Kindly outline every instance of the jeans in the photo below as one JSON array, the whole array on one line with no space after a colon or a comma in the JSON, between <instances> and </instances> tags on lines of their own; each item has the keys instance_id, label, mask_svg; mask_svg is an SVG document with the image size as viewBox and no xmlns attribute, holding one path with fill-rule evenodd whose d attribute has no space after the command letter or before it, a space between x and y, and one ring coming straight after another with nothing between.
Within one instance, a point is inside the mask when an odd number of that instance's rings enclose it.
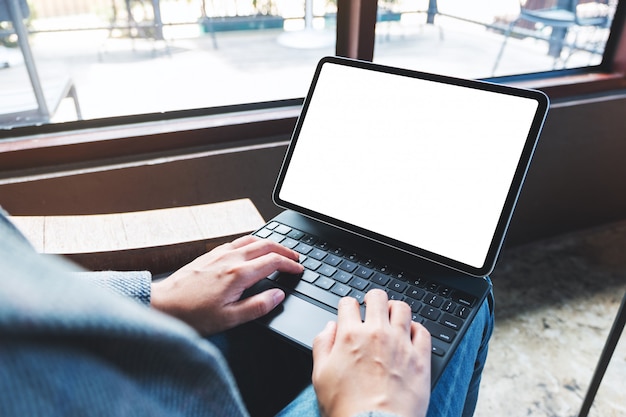
<instances>
[{"instance_id":1,"label":"jeans","mask_svg":"<svg viewBox=\"0 0 626 417\"><path fill-rule=\"evenodd\" d=\"M478 312L476 317L431 394L427 417L469 417L473 415L477 401L481 376L486 360L489 340L493 331L494 323L494 316L493 312L494 304L493 294L490 293ZM277 417L306 416L320 416L317 401L313 387L309 385L299 396L278 413Z\"/></svg>"}]
</instances>

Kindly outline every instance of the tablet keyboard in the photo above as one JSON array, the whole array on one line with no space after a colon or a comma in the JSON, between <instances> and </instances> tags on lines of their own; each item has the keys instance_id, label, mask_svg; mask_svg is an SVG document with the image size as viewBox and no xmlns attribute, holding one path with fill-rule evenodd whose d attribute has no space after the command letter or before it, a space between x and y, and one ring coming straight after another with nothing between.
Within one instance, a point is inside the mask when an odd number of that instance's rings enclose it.
<instances>
[{"instance_id":1,"label":"tablet keyboard","mask_svg":"<svg viewBox=\"0 0 626 417\"><path fill-rule=\"evenodd\" d=\"M357 253L347 248L338 246L317 237L277 222L272 221L254 234L258 237L274 241L299 253L301 263L305 269L301 275L294 275L276 272L267 278L282 287L294 291L330 307L336 309L341 298L347 296L353 297L360 303L363 314L365 293L371 289L379 288L385 291L390 299L405 301L411 308L413 320L424 325L435 339L445 343L433 343L433 353L443 356L447 349L447 345L452 342L476 303L476 299L470 295L432 280L427 280L408 273L385 263L379 262L363 253Z\"/></svg>"}]
</instances>

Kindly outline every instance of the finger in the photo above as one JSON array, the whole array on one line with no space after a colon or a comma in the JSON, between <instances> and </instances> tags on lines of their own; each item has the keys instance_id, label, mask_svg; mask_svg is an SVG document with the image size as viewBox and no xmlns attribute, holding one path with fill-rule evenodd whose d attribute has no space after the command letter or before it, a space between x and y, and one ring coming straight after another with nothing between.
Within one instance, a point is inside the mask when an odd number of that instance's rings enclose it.
<instances>
[{"instance_id":1,"label":"finger","mask_svg":"<svg viewBox=\"0 0 626 417\"><path fill-rule=\"evenodd\" d=\"M337 326L342 329L343 327L361 323L361 318L359 306L357 300L351 297L344 297L339 300L338 307L338 313Z\"/></svg>"},{"instance_id":2,"label":"finger","mask_svg":"<svg viewBox=\"0 0 626 417\"><path fill-rule=\"evenodd\" d=\"M229 242L220 245L214 248L199 258L205 257L209 257L235 250L255 242L261 239L257 237L250 235L246 235Z\"/></svg>"},{"instance_id":3,"label":"finger","mask_svg":"<svg viewBox=\"0 0 626 417\"><path fill-rule=\"evenodd\" d=\"M387 294L383 290L377 289L373 289L368 292L365 297L366 310L365 313L365 323L369 322L380 325L389 323L389 311Z\"/></svg>"},{"instance_id":4,"label":"finger","mask_svg":"<svg viewBox=\"0 0 626 417\"><path fill-rule=\"evenodd\" d=\"M300 254L284 246L272 241L259 239L255 241L250 241L245 245L240 246L239 248L245 255L245 259L253 259L271 253L276 253L298 262Z\"/></svg>"},{"instance_id":5,"label":"finger","mask_svg":"<svg viewBox=\"0 0 626 417\"><path fill-rule=\"evenodd\" d=\"M232 249L237 249L258 241L262 240L261 239L255 236L251 235L245 235L234 240L229 244Z\"/></svg>"},{"instance_id":6,"label":"finger","mask_svg":"<svg viewBox=\"0 0 626 417\"><path fill-rule=\"evenodd\" d=\"M286 272L292 274L299 274L303 272L303 265L276 253L269 253L263 256L241 263L237 268L236 274L239 281L247 288L257 282L276 271Z\"/></svg>"},{"instance_id":7,"label":"finger","mask_svg":"<svg viewBox=\"0 0 626 417\"><path fill-rule=\"evenodd\" d=\"M228 308L230 310L229 314L233 319L234 323L229 323L234 326L254 320L267 314L279 305L284 300L285 296L284 291L278 288L273 288L241 300L231 304Z\"/></svg>"},{"instance_id":8,"label":"finger","mask_svg":"<svg viewBox=\"0 0 626 417\"><path fill-rule=\"evenodd\" d=\"M412 334L411 333L411 311L410 306L406 303L402 301L394 300L388 301L389 311L389 320L392 327L398 328L403 331L408 335Z\"/></svg>"},{"instance_id":9,"label":"finger","mask_svg":"<svg viewBox=\"0 0 626 417\"><path fill-rule=\"evenodd\" d=\"M252 235L245 235L234 240L223 244L216 247L215 249L233 250L251 244L261 239L257 237Z\"/></svg>"},{"instance_id":10,"label":"finger","mask_svg":"<svg viewBox=\"0 0 626 417\"><path fill-rule=\"evenodd\" d=\"M430 360L431 344L431 336L427 329L422 325L415 322L411 322L411 340L413 345L422 355Z\"/></svg>"}]
</instances>

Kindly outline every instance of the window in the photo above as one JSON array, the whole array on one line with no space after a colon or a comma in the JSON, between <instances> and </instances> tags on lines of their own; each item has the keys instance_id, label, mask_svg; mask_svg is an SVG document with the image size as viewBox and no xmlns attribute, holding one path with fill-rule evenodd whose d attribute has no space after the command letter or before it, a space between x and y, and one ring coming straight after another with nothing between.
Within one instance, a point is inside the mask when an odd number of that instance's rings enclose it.
<instances>
[{"instance_id":1,"label":"window","mask_svg":"<svg viewBox=\"0 0 626 417\"><path fill-rule=\"evenodd\" d=\"M0 126L5 129L0 137L9 137L19 133L19 127L70 122L80 119L122 121L121 117L152 114L153 119L175 112L216 107L303 97L308 88L314 67L320 57L336 53L337 0L223 0L66 0L52 2L41 0L0 0ZM594 68L602 63L611 27L618 33L622 29L624 5L614 0L580 0L576 11L582 20L597 18L594 24L583 25L581 20L565 29L542 22L516 21L522 11L570 3L558 0L480 0L469 2L461 0L379 0L372 49L374 62L465 77L479 78L577 68ZM15 8L25 19L16 22ZM18 36L22 29L28 36Z\"/></svg>"},{"instance_id":2,"label":"window","mask_svg":"<svg viewBox=\"0 0 626 417\"><path fill-rule=\"evenodd\" d=\"M422 0L421 2L391 1L379 11L381 17L386 16L387 22L378 22L374 60L382 63L405 66L467 78L482 78L595 66L601 64L602 58L617 4L617 0L506 0L478 0L469 2L461 0Z\"/></svg>"}]
</instances>

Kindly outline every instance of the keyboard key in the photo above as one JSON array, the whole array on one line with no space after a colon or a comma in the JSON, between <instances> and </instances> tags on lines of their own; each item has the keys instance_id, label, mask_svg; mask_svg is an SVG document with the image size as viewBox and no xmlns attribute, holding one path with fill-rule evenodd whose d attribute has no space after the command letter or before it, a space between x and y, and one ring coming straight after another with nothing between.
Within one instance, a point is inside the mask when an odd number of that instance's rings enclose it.
<instances>
[{"instance_id":1,"label":"keyboard key","mask_svg":"<svg viewBox=\"0 0 626 417\"><path fill-rule=\"evenodd\" d=\"M308 255L313 258L318 260L322 260L323 258L327 256L327 253L324 251L320 249L315 249L308 254Z\"/></svg>"},{"instance_id":2,"label":"keyboard key","mask_svg":"<svg viewBox=\"0 0 626 417\"><path fill-rule=\"evenodd\" d=\"M416 277L411 277L407 279L407 282L412 285L416 287L423 288L425 287L426 282L427 281L422 278Z\"/></svg>"},{"instance_id":3,"label":"keyboard key","mask_svg":"<svg viewBox=\"0 0 626 417\"><path fill-rule=\"evenodd\" d=\"M359 261L359 257L357 253L352 252L352 253L349 254L345 256L344 255L345 259L346 259L352 262L356 263Z\"/></svg>"},{"instance_id":4,"label":"keyboard key","mask_svg":"<svg viewBox=\"0 0 626 417\"><path fill-rule=\"evenodd\" d=\"M341 297L347 296L352 290L352 289L346 285L345 285L338 283L332 287L331 292Z\"/></svg>"},{"instance_id":5,"label":"keyboard key","mask_svg":"<svg viewBox=\"0 0 626 417\"><path fill-rule=\"evenodd\" d=\"M318 268L317 272L318 272L325 276L330 277L337 271L337 269L331 266L326 264L322 264L322 266Z\"/></svg>"},{"instance_id":6,"label":"keyboard key","mask_svg":"<svg viewBox=\"0 0 626 417\"><path fill-rule=\"evenodd\" d=\"M391 300L396 300L403 301L405 297L400 293L391 290L387 290L388 299Z\"/></svg>"},{"instance_id":7,"label":"keyboard key","mask_svg":"<svg viewBox=\"0 0 626 417\"><path fill-rule=\"evenodd\" d=\"M368 289L367 287L367 291L374 289L379 289L383 291L388 292L388 290L384 287L378 284L374 283L370 283Z\"/></svg>"},{"instance_id":8,"label":"keyboard key","mask_svg":"<svg viewBox=\"0 0 626 417\"><path fill-rule=\"evenodd\" d=\"M368 268L375 269L377 266L377 262L374 260L370 258L367 258L363 260L362 259L361 264L364 266Z\"/></svg>"},{"instance_id":9,"label":"keyboard key","mask_svg":"<svg viewBox=\"0 0 626 417\"><path fill-rule=\"evenodd\" d=\"M405 272L397 270L391 270L389 274L392 278L397 279L402 281L406 281L407 279Z\"/></svg>"},{"instance_id":10,"label":"keyboard key","mask_svg":"<svg viewBox=\"0 0 626 417\"><path fill-rule=\"evenodd\" d=\"M368 268L361 266L354 271L354 275L355 275L361 278L368 279L372 276L374 271Z\"/></svg>"},{"instance_id":11,"label":"keyboard key","mask_svg":"<svg viewBox=\"0 0 626 417\"><path fill-rule=\"evenodd\" d=\"M266 225L265 228L272 230L276 228L279 224L279 223L273 221Z\"/></svg>"},{"instance_id":12,"label":"keyboard key","mask_svg":"<svg viewBox=\"0 0 626 417\"><path fill-rule=\"evenodd\" d=\"M444 299L441 296L430 293L428 293L424 300L425 303L432 306L436 308L440 308L443 303Z\"/></svg>"},{"instance_id":13,"label":"keyboard key","mask_svg":"<svg viewBox=\"0 0 626 417\"><path fill-rule=\"evenodd\" d=\"M456 311L455 314L455 315L464 319L465 319L470 316L469 315L471 311L472 310L467 307L463 306L459 306Z\"/></svg>"},{"instance_id":14,"label":"keyboard key","mask_svg":"<svg viewBox=\"0 0 626 417\"><path fill-rule=\"evenodd\" d=\"M272 231L269 229L265 228L260 230L256 233L256 237L257 236L264 239L271 235Z\"/></svg>"},{"instance_id":15,"label":"keyboard key","mask_svg":"<svg viewBox=\"0 0 626 417\"><path fill-rule=\"evenodd\" d=\"M275 271L267 277L266 278L273 281L276 280L281 273L280 271Z\"/></svg>"},{"instance_id":16,"label":"keyboard key","mask_svg":"<svg viewBox=\"0 0 626 417\"><path fill-rule=\"evenodd\" d=\"M431 345L431 349L432 353L438 356L444 356L447 350L440 345L435 342L434 341Z\"/></svg>"},{"instance_id":17,"label":"keyboard key","mask_svg":"<svg viewBox=\"0 0 626 417\"><path fill-rule=\"evenodd\" d=\"M366 280L359 277L354 277L349 283L350 286L358 290L363 290L368 286L369 282L369 281Z\"/></svg>"},{"instance_id":18,"label":"keyboard key","mask_svg":"<svg viewBox=\"0 0 626 417\"><path fill-rule=\"evenodd\" d=\"M437 309L431 306L427 305L425 305L420 312L420 315L431 320L436 321L438 320L441 314L441 312Z\"/></svg>"},{"instance_id":19,"label":"keyboard key","mask_svg":"<svg viewBox=\"0 0 626 417\"><path fill-rule=\"evenodd\" d=\"M324 262L330 265L335 266L340 265L338 264L342 262L342 258L336 255L331 252L324 260Z\"/></svg>"},{"instance_id":20,"label":"keyboard key","mask_svg":"<svg viewBox=\"0 0 626 417\"><path fill-rule=\"evenodd\" d=\"M348 260L344 260L340 265L339 263L339 268L345 271L349 272L353 272L358 266L359 265L355 262L350 261Z\"/></svg>"},{"instance_id":21,"label":"keyboard key","mask_svg":"<svg viewBox=\"0 0 626 417\"><path fill-rule=\"evenodd\" d=\"M335 283L335 281L327 277L322 276L314 282L314 286L315 285L326 290L330 289Z\"/></svg>"},{"instance_id":22,"label":"keyboard key","mask_svg":"<svg viewBox=\"0 0 626 417\"><path fill-rule=\"evenodd\" d=\"M352 290L352 292L348 295L356 299L359 303L359 304L363 304L364 303L365 293L356 290Z\"/></svg>"},{"instance_id":23,"label":"keyboard key","mask_svg":"<svg viewBox=\"0 0 626 417\"><path fill-rule=\"evenodd\" d=\"M404 301L411 307L412 312L417 313L420 309L422 307L422 303L414 299L407 297L406 297Z\"/></svg>"},{"instance_id":24,"label":"keyboard key","mask_svg":"<svg viewBox=\"0 0 626 417\"><path fill-rule=\"evenodd\" d=\"M409 285L404 282L400 281L396 279L392 279L387 285L387 287L394 291L399 292L404 292L405 290L408 286Z\"/></svg>"},{"instance_id":25,"label":"keyboard key","mask_svg":"<svg viewBox=\"0 0 626 417\"><path fill-rule=\"evenodd\" d=\"M447 343L451 343L456 336L456 332L439 324L429 321L425 321L427 322L423 323L424 327L430 332L431 336L443 341Z\"/></svg>"},{"instance_id":26,"label":"keyboard key","mask_svg":"<svg viewBox=\"0 0 626 417\"><path fill-rule=\"evenodd\" d=\"M324 241L318 241L316 244L316 246L322 250L327 251L331 248L331 246L328 242Z\"/></svg>"},{"instance_id":27,"label":"keyboard key","mask_svg":"<svg viewBox=\"0 0 626 417\"><path fill-rule=\"evenodd\" d=\"M313 245L317 242L317 238L311 235L305 235L304 237L300 239L301 241L302 242L309 245Z\"/></svg>"},{"instance_id":28,"label":"keyboard key","mask_svg":"<svg viewBox=\"0 0 626 417\"><path fill-rule=\"evenodd\" d=\"M270 236L267 237L267 240L273 241L277 243L281 243L285 238L283 235L276 233L273 232Z\"/></svg>"},{"instance_id":29,"label":"keyboard key","mask_svg":"<svg viewBox=\"0 0 626 417\"><path fill-rule=\"evenodd\" d=\"M423 290L413 286L409 286L405 292L406 295L417 300L421 300L426 294L427 293Z\"/></svg>"},{"instance_id":30,"label":"keyboard key","mask_svg":"<svg viewBox=\"0 0 626 417\"><path fill-rule=\"evenodd\" d=\"M289 237L286 238L280 242L281 244L282 245L290 249L291 249L295 248L298 244L299 242L291 238L287 238Z\"/></svg>"},{"instance_id":31,"label":"keyboard key","mask_svg":"<svg viewBox=\"0 0 626 417\"><path fill-rule=\"evenodd\" d=\"M309 257L306 260L302 265L307 269L315 271L318 268L323 264L317 260L313 259Z\"/></svg>"},{"instance_id":32,"label":"keyboard key","mask_svg":"<svg viewBox=\"0 0 626 417\"><path fill-rule=\"evenodd\" d=\"M337 281L345 284L346 283L351 279L352 279L352 275L344 271L340 270L338 270L336 274L332 277Z\"/></svg>"},{"instance_id":33,"label":"keyboard key","mask_svg":"<svg viewBox=\"0 0 626 417\"><path fill-rule=\"evenodd\" d=\"M445 312L452 313L456 310L457 306L455 303L449 300L446 300L440 308L441 310Z\"/></svg>"},{"instance_id":34,"label":"keyboard key","mask_svg":"<svg viewBox=\"0 0 626 417\"><path fill-rule=\"evenodd\" d=\"M468 294L461 291L454 291L452 295L452 300L459 304L463 305L467 307L473 307L476 302L476 298Z\"/></svg>"},{"instance_id":35,"label":"keyboard key","mask_svg":"<svg viewBox=\"0 0 626 417\"><path fill-rule=\"evenodd\" d=\"M289 227L285 225L279 224L274 230L274 231L284 235L288 234L292 229Z\"/></svg>"},{"instance_id":36,"label":"keyboard key","mask_svg":"<svg viewBox=\"0 0 626 417\"><path fill-rule=\"evenodd\" d=\"M445 298L448 298L450 295L452 291L452 289L448 287L442 286L440 286L438 290L438 294Z\"/></svg>"},{"instance_id":37,"label":"keyboard key","mask_svg":"<svg viewBox=\"0 0 626 417\"><path fill-rule=\"evenodd\" d=\"M431 346L431 350L433 354L433 355L442 356L446 354L446 350L438 346L433 343Z\"/></svg>"},{"instance_id":38,"label":"keyboard key","mask_svg":"<svg viewBox=\"0 0 626 417\"><path fill-rule=\"evenodd\" d=\"M319 278L320 275L314 272L309 270L305 270L302 275L302 277L301 279L307 282L312 283Z\"/></svg>"},{"instance_id":39,"label":"keyboard key","mask_svg":"<svg viewBox=\"0 0 626 417\"><path fill-rule=\"evenodd\" d=\"M444 314L439 322L445 326L458 331L461 327L464 321L457 317L455 317L449 314Z\"/></svg>"},{"instance_id":40,"label":"keyboard key","mask_svg":"<svg viewBox=\"0 0 626 417\"><path fill-rule=\"evenodd\" d=\"M390 278L384 274L376 272L370 279L373 283L380 284L378 285L384 286L389 282Z\"/></svg>"},{"instance_id":41,"label":"keyboard key","mask_svg":"<svg viewBox=\"0 0 626 417\"><path fill-rule=\"evenodd\" d=\"M342 257L344 253L344 249L339 247L335 247L328 251L335 255L341 257Z\"/></svg>"},{"instance_id":42,"label":"keyboard key","mask_svg":"<svg viewBox=\"0 0 626 417\"><path fill-rule=\"evenodd\" d=\"M313 247L307 244L301 242L293 249L296 251L302 254L307 254L313 250Z\"/></svg>"},{"instance_id":43,"label":"keyboard key","mask_svg":"<svg viewBox=\"0 0 626 417\"><path fill-rule=\"evenodd\" d=\"M305 234L301 231L294 229L293 229L286 235L289 237L296 240L300 240Z\"/></svg>"}]
</instances>

